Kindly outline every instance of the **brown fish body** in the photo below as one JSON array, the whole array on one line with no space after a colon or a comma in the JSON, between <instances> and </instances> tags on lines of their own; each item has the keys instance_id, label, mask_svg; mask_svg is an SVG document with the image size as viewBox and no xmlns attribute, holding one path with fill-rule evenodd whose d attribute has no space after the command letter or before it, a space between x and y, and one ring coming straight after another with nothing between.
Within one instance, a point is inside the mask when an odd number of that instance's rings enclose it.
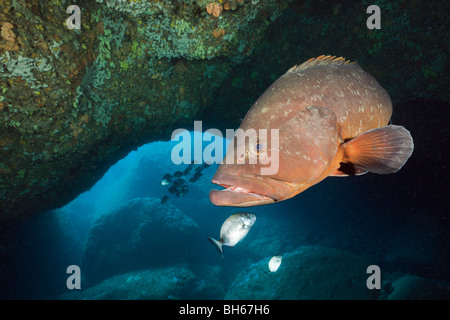
<instances>
[{"instance_id":1,"label":"brown fish body","mask_svg":"<svg viewBox=\"0 0 450 320\"><path fill-rule=\"evenodd\" d=\"M224 186L227 190L211 190L210 200L216 205L239 206L251 206L265 204L290 198L331 175L341 175L360 174L369 171L380 173L389 173L397 171L407 160L413 149L412 140L407 130L398 126L388 126L392 111L392 104L388 94L370 74L366 73L357 63L350 63L342 58L338 58L321 56L294 67L272 84L254 104L248 112L240 126L242 130L276 129L279 136L277 172L271 175L261 175L262 164L242 164L248 156L247 152L239 152L234 142L235 162L221 164L211 182ZM247 141L246 150L262 146L256 141ZM270 153L270 138L267 143L267 152Z\"/></svg>"}]
</instances>

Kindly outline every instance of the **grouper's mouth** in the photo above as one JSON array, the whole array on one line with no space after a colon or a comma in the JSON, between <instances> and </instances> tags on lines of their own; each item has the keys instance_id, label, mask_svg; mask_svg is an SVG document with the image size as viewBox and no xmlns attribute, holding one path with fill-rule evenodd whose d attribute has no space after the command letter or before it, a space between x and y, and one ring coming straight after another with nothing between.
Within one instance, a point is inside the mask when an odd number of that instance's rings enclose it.
<instances>
[{"instance_id":1,"label":"grouper's mouth","mask_svg":"<svg viewBox=\"0 0 450 320\"><path fill-rule=\"evenodd\" d=\"M220 206L230 206L243 207L256 206L266 204L273 203L277 200L267 196L242 187L230 185L220 185L226 189L222 190L211 190L209 194L210 201L215 205Z\"/></svg>"},{"instance_id":2,"label":"grouper's mouth","mask_svg":"<svg viewBox=\"0 0 450 320\"><path fill-rule=\"evenodd\" d=\"M254 195L259 197L263 199L268 199L266 200L273 199L275 202L276 200L267 196L257 193L245 188L236 186L221 185L221 186L226 188L227 189L221 191L230 191L248 194Z\"/></svg>"},{"instance_id":3,"label":"grouper's mouth","mask_svg":"<svg viewBox=\"0 0 450 320\"><path fill-rule=\"evenodd\" d=\"M255 206L273 203L281 199L281 197L276 187L266 181L259 179L253 179L249 177L236 177L228 176L226 177L222 176L220 181L213 178L212 183L219 185L226 189L220 190L211 190L209 196L210 200L214 205L221 206L229 206L244 207Z\"/></svg>"}]
</instances>

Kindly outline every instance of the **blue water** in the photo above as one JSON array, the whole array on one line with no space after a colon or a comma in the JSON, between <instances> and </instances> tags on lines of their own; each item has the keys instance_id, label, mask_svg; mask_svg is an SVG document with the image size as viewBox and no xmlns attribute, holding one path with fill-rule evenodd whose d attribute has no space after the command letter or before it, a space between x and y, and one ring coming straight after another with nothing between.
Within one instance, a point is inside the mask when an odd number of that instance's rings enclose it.
<instances>
[{"instance_id":1,"label":"blue water","mask_svg":"<svg viewBox=\"0 0 450 320\"><path fill-rule=\"evenodd\" d=\"M161 185L162 176L187 169L188 164L175 165L171 160L171 153L177 141L149 143L137 149L111 167L97 184L64 207L15 224L1 234L10 240L1 246L2 268L2 298L51 299L248 299L311 299L385 299L395 292L401 296L417 294L417 282L431 292L429 298L447 298L449 274L446 217L438 203L423 205L428 196L411 193L408 164L397 174L384 176L369 174L357 177L328 178L292 199L271 205L249 208L216 207L209 202L208 193L215 186L210 181L219 165L215 164L203 168L201 177L196 182L188 182L195 170L203 165L197 162L184 178L188 191L181 197L167 191L171 185ZM246 237L234 247L225 247L223 257L206 237L219 238L220 227L228 216L241 211L257 214L257 221ZM379 266L382 274L380 289L367 289L366 281L370 275L366 269L371 265ZM79 266L80 289L70 289L67 280L72 274L66 272L69 265ZM276 274L268 275L267 261L276 254L286 257ZM154 223L143 217L147 214L160 217ZM142 213L140 207L130 203L150 205ZM176 225L184 218L189 224ZM238 283L248 283L243 290ZM167 204L159 203L166 196ZM203 150L210 142L204 141Z\"/></svg>"}]
</instances>

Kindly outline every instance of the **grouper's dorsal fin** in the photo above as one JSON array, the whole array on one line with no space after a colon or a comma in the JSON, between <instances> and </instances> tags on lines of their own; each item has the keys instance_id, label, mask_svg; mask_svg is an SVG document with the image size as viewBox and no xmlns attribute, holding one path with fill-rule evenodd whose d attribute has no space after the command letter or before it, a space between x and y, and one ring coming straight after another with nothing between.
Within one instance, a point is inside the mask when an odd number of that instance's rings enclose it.
<instances>
[{"instance_id":1,"label":"grouper's dorsal fin","mask_svg":"<svg viewBox=\"0 0 450 320\"><path fill-rule=\"evenodd\" d=\"M344 59L346 58L340 57L336 58L336 56L325 55L321 55L321 56L314 58L310 59L307 61L299 65L297 65L291 68L287 71L287 73L305 70L313 67L321 65L321 66L330 65L336 66L339 65L353 64L356 62L352 62L349 60Z\"/></svg>"}]
</instances>

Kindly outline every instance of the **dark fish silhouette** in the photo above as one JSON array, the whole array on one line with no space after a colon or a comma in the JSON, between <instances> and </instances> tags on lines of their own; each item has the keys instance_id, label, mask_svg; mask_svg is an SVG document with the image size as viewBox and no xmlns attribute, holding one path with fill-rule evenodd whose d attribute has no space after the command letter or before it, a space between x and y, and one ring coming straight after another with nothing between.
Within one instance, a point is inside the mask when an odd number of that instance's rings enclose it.
<instances>
[{"instance_id":1,"label":"dark fish silhouette","mask_svg":"<svg viewBox=\"0 0 450 320\"><path fill-rule=\"evenodd\" d=\"M184 179L178 179L173 182L173 186L177 187L182 185L186 182L185 181Z\"/></svg>"},{"instance_id":2,"label":"dark fish silhouette","mask_svg":"<svg viewBox=\"0 0 450 320\"><path fill-rule=\"evenodd\" d=\"M188 191L188 186L184 185L183 185L179 187L177 187L177 191L176 195L179 197L184 197L184 196Z\"/></svg>"},{"instance_id":3,"label":"dark fish silhouette","mask_svg":"<svg viewBox=\"0 0 450 320\"><path fill-rule=\"evenodd\" d=\"M171 186L168 190L171 194L175 194L177 192L177 188L175 186Z\"/></svg>"},{"instance_id":4,"label":"dark fish silhouette","mask_svg":"<svg viewBox=\"0 0 450 320\"><path fill-rule=\"evenodd\" d=\"M168 196L164 196L161 200L161 202L159 203L163 204L167 203L167 202L169 198Z\"/></svg>"},{"instance_id":5,"label":"dark fish silhouette","mask_svg":"<svg viewBox=\"0 0 450 320\"><path fill-rule=\"evenodd\" d=\"M174 177L181 178L179 177L183 176L183 173L181 171L177 171L173 174Z\"/></svg>"},{"instance_id":6,"label":"dark fish silhouette","mask_svg":"<svg viewBox=\"0 0 450 320\"><path fill-rule=\"evenodd\" d=\"M190 178L189 182L191 182L192 183L197 181L203 174L201 172L197 172Z\"/></svg>"}]
</instances>

